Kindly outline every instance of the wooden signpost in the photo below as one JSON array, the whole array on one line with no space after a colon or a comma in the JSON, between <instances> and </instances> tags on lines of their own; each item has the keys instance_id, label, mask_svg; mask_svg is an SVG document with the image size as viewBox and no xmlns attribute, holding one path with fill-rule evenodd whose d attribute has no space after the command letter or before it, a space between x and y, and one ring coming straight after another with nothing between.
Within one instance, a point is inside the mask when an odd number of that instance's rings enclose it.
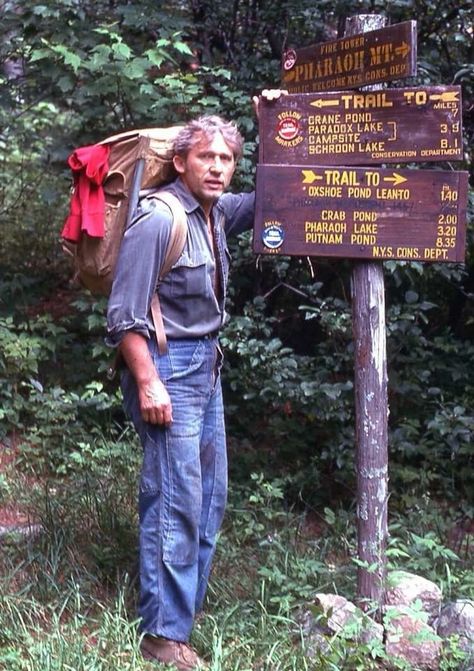
<instances>
[{"instance_id":1,"label":"wooden signpost","mask_svg":"<svg viewBox=\"0 0 474 671\"><path fill-rule=\"evenodd\" d=\"M461 90L459 86L388 89L375 92L344 92L282 96L279 100L272 102L263 100L259 111L260 152L259 163L351 165L450 160L462 159L462 143L461 120L462 111Z\"/></svg>"},{"instance_id":2,"label":"wooden signpost","mask_svg":"<svg viewBox=\"0 0 474 671\"><path fill-rule=\"evenodd\" d=\"M260 161L257 177L254 247L256 253L353 258L352 287L355 381L358 556L358 600L363 607L376 607L380 615L385 590L388 486L388 410L383 259L446 262L464 261L467 199L467 172L376 168L371 165L462 159L461 99L459 87L383 89L377 84L416 74L416 21L410 21L385 28L383 16L364 15L348 18L344 38L285 52L282 63L282 85L290 94L270 103L260 100ZM364 91L344 91L365 86Z\"/></svg>"},{"instance_id":3,"label":"wooden signpost","mask_svg":"<svg viewBox=\"0 0 474 671\"><path fill-rule=\"evenodd\" d=\"M416 71L416 21L408 21L391 26L318 44L300 49L285 51L282 61L282 87L287 89L290 93L308 93L318 91L333 91L364 86L414 75Z\"/></svg>"},{"instance_id":4,"label":"wooden signpost","mask_svg":"<svg viewBox=\"0 0 474 671\"><path fill-rule=\"evenodd\" d=\"M464 262L465 246L468 172L316 166L307 169L303 166L259 165L257 169L257 193L254 236L254 250L259 253L307 256L449 262Z\"/></svg>"}]
</instances>

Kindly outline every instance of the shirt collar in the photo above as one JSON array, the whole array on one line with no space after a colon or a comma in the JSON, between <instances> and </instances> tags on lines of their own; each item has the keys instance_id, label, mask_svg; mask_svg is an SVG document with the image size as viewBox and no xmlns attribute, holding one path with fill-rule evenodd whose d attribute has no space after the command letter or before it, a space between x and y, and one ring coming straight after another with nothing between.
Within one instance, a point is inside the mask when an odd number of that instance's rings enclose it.
<instances>
[{"instance_id":1,"label":"shirt collar","mask_svg":"<svg viewBox=\"0 0 474 671\"><path fill-rule=\"evenodd\" d=\"M188 214L198 209L202 211L201 206L194 196L189 190L184 183L180 176L171 184L174 193L177 195L183 206L187 214ZM213 210L218 202L218 199L214 204L212 210Z\"/></svg>"},{"instance_id":2,"label":"shirt collar","mask_svg":"<svg viewBox=\"0 0 474 671\"><path fill-rule=\"evenodd\" d=\"M183 206L187 214L188 214L201 207L198 202L193 195L186 186L179 176L172 184L173 191L177 195Z\"/></svg>"}]
</instances>

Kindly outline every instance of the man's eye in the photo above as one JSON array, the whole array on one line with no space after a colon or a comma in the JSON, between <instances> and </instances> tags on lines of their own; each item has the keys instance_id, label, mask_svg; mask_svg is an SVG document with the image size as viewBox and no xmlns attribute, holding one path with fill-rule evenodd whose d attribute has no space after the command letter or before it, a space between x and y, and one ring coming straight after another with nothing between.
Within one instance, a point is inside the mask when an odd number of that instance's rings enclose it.
<instances>
[{"instance_id":1,"label":"man's eye","mask_svg":"<svg viewBox=\"0 0 474 671\"><path fill-rule=\"evenodd\" d=\"M208 163L213 163L217 160L224 164L230 164L234 158L232 156L225 154L227 155L204 154L200 154L199 157L201 161Z\"/></svg>"}]
</instances>

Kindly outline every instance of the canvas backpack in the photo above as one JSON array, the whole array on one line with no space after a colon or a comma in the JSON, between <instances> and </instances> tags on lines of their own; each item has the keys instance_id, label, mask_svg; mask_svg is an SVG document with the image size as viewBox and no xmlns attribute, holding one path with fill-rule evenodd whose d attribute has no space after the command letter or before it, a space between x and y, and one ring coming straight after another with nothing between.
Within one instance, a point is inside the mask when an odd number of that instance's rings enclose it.
<instances>
[{"instance_id":1,"label":"canvas backpack","mask_svg":"<svg viewBox=\"0 0 474 671\"><path fill-rule=\"evenodd\" d=\"M187 221L184 209L177 197L159 189L176 177L172 161L171 150L173 141L181 127L175 126L168 128L154 128L131 131L112 136L96 144L80 148L70 156L69 163L75 170L75 192L72 196L69 216L61 234L63 248L73 259L75 278L94 294L109 295L112 284L121 242L126 229L131 225L140 197L156 198L167 204L173 214L173 223L168 246L156 284L166 275L182 253L187 233ZM166 352L166 340L158 295L155 291L151 305L151 311L160 353ZM95 229L92 235L82 228L80 220L83 215L78 209L89 206L93 209L89 214L95 227L103 229L98 233ZM88 174L90 174L91 189L90 204L87 190ZM92 157L91 161L83 167L80 161L84 157ZM78 204L81 194L78 190L86 188L82 203ZM96 165L91 167L92 160L96 160ZM81 178L87 183L84 188Z\"/></svg>"}]
</instances>

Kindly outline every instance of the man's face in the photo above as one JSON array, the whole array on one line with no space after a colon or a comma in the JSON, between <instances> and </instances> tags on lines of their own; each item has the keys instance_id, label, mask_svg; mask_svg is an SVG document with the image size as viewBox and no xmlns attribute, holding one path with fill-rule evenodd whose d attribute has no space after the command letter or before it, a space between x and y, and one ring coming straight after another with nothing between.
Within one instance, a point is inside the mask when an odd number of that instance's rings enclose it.
<instances>
[{"instance_id":1,"label":"man's face","mask_svg":"<svg viewBox=\"0 0 474 671\"><path fill-rule=\"evenodd\" d=\"M221 196L224 191L229 185L235 169L235 161L234 154L220 133L216 133L211 139L203 135L201 140L190 150L186 157L175 156L173 160L176 169L187 187L208 214L214 201Z\"/></svg>"}]
</instances>

